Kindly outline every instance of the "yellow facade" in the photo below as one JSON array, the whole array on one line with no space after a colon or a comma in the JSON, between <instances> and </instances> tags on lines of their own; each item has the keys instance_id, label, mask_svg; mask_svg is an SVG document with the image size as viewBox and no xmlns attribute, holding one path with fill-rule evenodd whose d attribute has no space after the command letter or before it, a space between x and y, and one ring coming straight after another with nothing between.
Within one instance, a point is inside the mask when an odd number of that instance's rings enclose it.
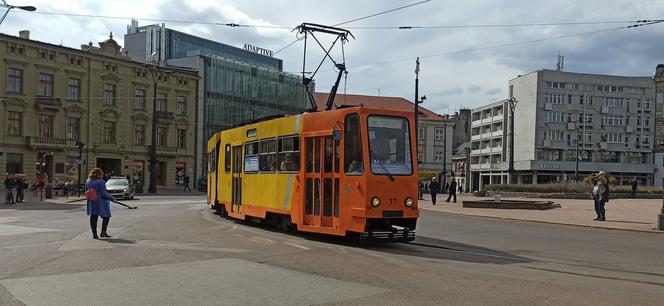
<instances>
[{"instance_id":1,"label":"yellow facade","mask_svg":"<svg viewBox=\"0 0 664 306\"><path fill-rule=\"evenodd\" d=\"M0 168L0 173L23 172L31 182L41 173L47 173L50 179L77 178L75 159L79 159L78 141L84 144L80 159L86 160L82 168L83 178L97 165L107 172L113 171L115 175L129 176L147 188L150 179L149 166L154 90L154 82L150 68L140 63L130 61L112 37L95 47L91 44L75 49L29 40L29 33L25 32L20 37L0 35L0 87L2 94L0 101ZM193 71L175 70L170 73L155 74L158 80L157 94L164 102L157 109L159 143L157 147L159 166L158 185L172 187L182 182L185 175L193 176L195 149L195 134L198 75ZM38 165L38 152L45 152L42 167Z\"/></svg>"}]
</instances>

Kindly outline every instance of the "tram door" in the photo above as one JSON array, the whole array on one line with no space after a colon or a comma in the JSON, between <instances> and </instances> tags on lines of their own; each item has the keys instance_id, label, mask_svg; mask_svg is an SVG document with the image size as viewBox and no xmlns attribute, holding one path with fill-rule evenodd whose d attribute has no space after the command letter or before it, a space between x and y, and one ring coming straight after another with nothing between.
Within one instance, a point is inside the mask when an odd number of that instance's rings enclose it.
<instances>
[{"instance_id":1,"label":"tram door","mask_svg":"<svg viewBox=\"0 0 664 306\"><path fill-rule=\"evenodd\" d=\"M323 137L313 137L305 138L306 170L305 195L304 224L325 227L334 227L338 226L339 211L339 169L340 165L339 160L340 148L338 140L333 140L332 136L327 136Z\"/></svg>"},{"instance_id":2,"label":"tram door","mask_svg":"<svg viewBox=\"0 0 664 306\"><path fill-rule=\"evenodd\" d=\"M232 212L239 213L240 211L242 195L242 155L242 146L234 146L232 152L232 170L231 168L232 176Z\"/></svg>"}]
</instances>

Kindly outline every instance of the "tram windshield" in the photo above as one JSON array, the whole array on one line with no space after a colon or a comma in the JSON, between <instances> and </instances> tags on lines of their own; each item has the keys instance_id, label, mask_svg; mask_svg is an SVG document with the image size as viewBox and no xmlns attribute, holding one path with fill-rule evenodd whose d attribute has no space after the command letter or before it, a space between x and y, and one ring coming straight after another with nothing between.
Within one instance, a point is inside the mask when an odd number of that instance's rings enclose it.
<instances>
[{"instance_id":1,"label":"tram windshield","mask_svg":"<svg viewBox=\"0 0 664 306\"><path fill-rule=\"evenodd\" d=\"M404 118L383 116L369 116L368 122L369 145L371 160L371 169L373 174L386 175L409 175L413 173L412 166L411 150L408 121Z\"/></svg>"}]
</instances>

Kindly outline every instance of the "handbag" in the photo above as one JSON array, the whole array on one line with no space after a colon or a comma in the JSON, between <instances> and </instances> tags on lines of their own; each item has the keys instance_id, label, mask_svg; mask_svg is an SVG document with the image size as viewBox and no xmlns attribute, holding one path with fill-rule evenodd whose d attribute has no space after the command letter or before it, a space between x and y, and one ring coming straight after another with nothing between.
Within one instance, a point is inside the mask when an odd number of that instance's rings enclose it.
<instances>
[{"instance_id":1,"label":"handbag","mask_svg":"<svg viewBox=\"0 0 664 306\"><path fill-rule=\"evenodd\" d=\"M93 186L90 187L90 188L86 190L85 194L85 198L90 201L97 201L98 195L97 197L97 193Z\"/></svg>"}]
</instances>

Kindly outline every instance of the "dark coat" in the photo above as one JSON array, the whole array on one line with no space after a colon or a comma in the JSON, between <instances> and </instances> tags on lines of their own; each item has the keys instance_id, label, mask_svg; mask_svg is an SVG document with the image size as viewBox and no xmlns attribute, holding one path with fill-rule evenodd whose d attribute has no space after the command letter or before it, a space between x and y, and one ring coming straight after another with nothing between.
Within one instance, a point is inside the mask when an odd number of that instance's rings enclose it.
<instances>
[{"instance_id":1,"label":"dark coat","mask_svg":"<svg viewBox=\"0 0 664 306\"><path fill-rule=\"evenodd\" d=\"M86 190L92 188L96 189L97 197L97 201L87 201L87 215L98 215L102 217L111 217L110 201L115 201L115 198L108 193L103 179L99 179L91 180L89 179L86 183Z\"/></svg>"},{"instance_id":2,"label":"dark coat","mask_svg":"<svg viewBox=\"0 0 664 306\"><path fill-rule=\"evenodd\" d=\"M437 181L433 181L429 184L429 188L430 194L438 194L440 191L440 185Z\"/></svg>"},{"instance_id":3,"label":"dark coat","mask_svg":"<svg viewBox=\"0 0 664 306\"><path fill-rule=\"evenodd\" d=\"M4 182L5 187L8 188L14 188L15 186L15 182L14 180L10 178L6 178Z\"/></svg>"},{"instance_id":4,"label":"dark coat","mask_svg":"<svg viewBox=\"0 0 664 306\"><path fill-rule=\"evenodd\" d=\"M456 180L455 182L454 180L450 182L449 189L448 189L450 194L456 194L457 190L457 185Z\"/></svg>"}]
</instances>

